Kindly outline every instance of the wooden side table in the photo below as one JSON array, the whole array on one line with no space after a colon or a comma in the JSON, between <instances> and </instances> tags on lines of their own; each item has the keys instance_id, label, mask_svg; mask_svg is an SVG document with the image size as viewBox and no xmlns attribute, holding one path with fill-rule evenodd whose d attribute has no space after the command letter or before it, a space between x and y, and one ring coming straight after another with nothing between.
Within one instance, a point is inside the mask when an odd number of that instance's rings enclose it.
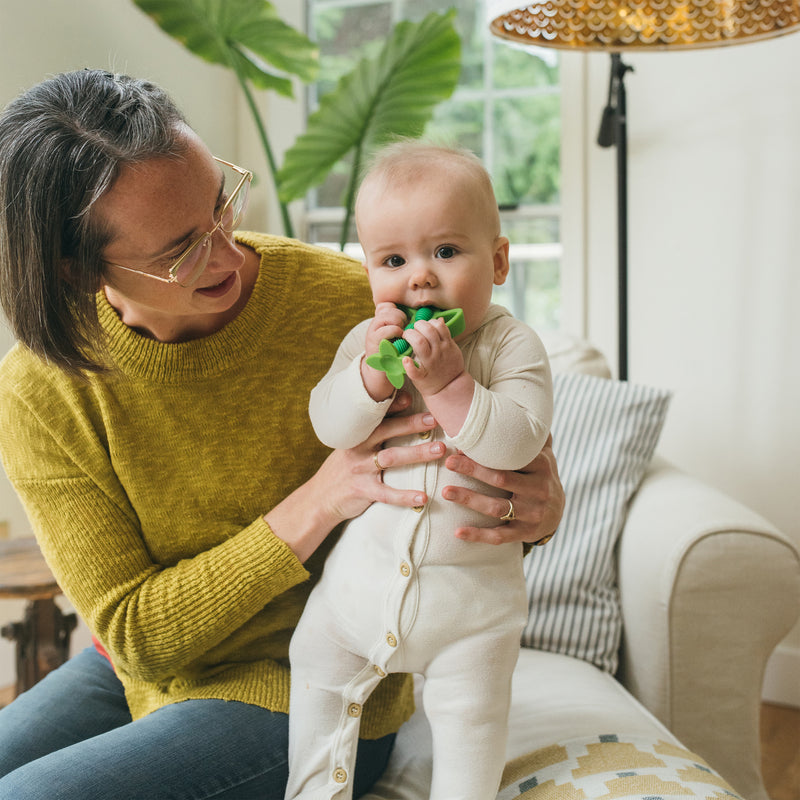
<instances>
[{"instance_id":1,"label":"wooden side table","mask_svg":"<svg viewBox=\"0 0 800 800\"><path fill-rule=\"evenodd\" d=\"M25 599L27 603L23 621L6 624L0 632L2 636L16 642L16 694L24 692L69 658L70 635L77 622L75 613L64 614L54 601L61 592L33 537L4 541L0 541L0 599Z\"/></svg>"}]
</instances>

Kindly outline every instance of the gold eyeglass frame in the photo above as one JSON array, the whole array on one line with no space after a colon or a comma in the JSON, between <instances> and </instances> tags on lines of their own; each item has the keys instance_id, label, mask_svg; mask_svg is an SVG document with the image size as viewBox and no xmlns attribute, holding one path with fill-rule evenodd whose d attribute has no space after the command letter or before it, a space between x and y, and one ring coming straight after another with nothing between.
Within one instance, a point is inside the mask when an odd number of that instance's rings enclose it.
<instances>
[{"instance_id":1,"label":"gold eyeglass frame","mask_svg":"<svg viewBox=\"0 0 800 800\"><path fill-rule=\"evenodd\" d=\"M233 229L229 231L222 227L226 213L245 185L252 181L253 173L226 160L213 156L215 161L228 167L242 176L236 186L227 199L220 213L219 222L209 231L198 237L178 258L169 269L169 277L167 278L142 270L124 266L116 263L105 261L108 265L157 280L164 283L175 284L187 288L195 284L205 270L205 265L189 283L180 283L177 277L177 273L180 267L188 257L200 247L204 246L220 228L227 233L232 233ZM242 210L242 214L246 207L246 202Z\"/></svg>"}]
</instances>

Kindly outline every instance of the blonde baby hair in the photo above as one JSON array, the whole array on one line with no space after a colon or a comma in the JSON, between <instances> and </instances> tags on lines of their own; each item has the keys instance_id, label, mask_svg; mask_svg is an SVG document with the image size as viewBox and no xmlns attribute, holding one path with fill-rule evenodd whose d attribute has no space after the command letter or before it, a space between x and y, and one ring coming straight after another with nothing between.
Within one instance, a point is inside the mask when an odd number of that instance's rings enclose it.
<instances>
[{"instance_id":1,"label":"blonde baby hair","mask_svg":"<svg viewBox=\"0 0 800 800\"><path fill-rule=\"evenodd\" d=\"M439 144L425 140L401 139L378 150L373 157L363 178L356 201L356 216L358 216L358 201L363 187L369 183L382 181L386 184L406 184L429 178L432 171L445 171L456 176L466 183L467 187L485 204L485 212L492 221L496 236L500 236L500 221L498 207L489 173L476 155L465 148Z\"/></svg>"}]
</instances>

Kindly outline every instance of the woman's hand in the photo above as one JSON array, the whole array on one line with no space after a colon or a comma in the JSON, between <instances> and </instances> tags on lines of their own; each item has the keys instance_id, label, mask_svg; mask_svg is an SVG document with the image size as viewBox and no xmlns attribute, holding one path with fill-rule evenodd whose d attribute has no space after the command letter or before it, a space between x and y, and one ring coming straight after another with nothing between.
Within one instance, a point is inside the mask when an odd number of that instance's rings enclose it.
<instances>
[{"instance_id":1,"label":"woman's hand","mask_svg":"<svg viewBox=\"0 0 800 800\"><path fill-rule=\"evenodd\" d=\"M348 450L335 450L324 463L317 474L323 476L330 470L330 480L338 483L337 497L333 498L332 513L337 518L337 523L360 515L374 502L407 507L421 506L427 502L429 496L422 490L403 490L391 487L383 482L383 471L390 468L437 460L443 457L446 451L445 445L439 440L413 445L383 448L387 439L421 433L434 428L436 424L432 415L426 412L407 417L386 417L365 442Z\"/></svg>"},{"instance_id":2,"label":"woman's hand","mask_svg":"<svg viewBox=\"0 0 800 800\"><path fill-rule=\"evenodd\" d=\"M285 541L299 559L304 562L338 524L361 514L374 502L410 507L425 505L429 497L422 491L397 489L383 483L383 470L391 467L434 461L443 457L446 448L440 440L409 446L382 447L388 439L421 433L434 428L436 424L432 414L425 412L405 417L386 417L364 443L347 450L336 450L331 453L312 477L264 516L275 535ZM392 408L393 412L408 405L406 398L399 398Z\"/></svg>"},{"instance_id":3,"label":"woman's hand","mask_svg":"<svg viewBox=\"0 0 800 800\"><path fill-rule=\"evenodd\" d=\"M448 469L477 479L487 484L510 492L510 498L487 496L466 488L450 485L443 488L442 495L445 499L461 504L490 517L498 518L497 526L489 528L463 527L456 530L455 535L462 540L498 544L513 541L536 543L551 536L559 525L564 510L565 498L552 448L552 436L549 436L541 452L528 466L518 471L504 471L485 468L463 454L450 455L444 464ZM509 499L513 505L515 518L510 521L500 521L509 510Z\"/></svg>"}]
</instances>

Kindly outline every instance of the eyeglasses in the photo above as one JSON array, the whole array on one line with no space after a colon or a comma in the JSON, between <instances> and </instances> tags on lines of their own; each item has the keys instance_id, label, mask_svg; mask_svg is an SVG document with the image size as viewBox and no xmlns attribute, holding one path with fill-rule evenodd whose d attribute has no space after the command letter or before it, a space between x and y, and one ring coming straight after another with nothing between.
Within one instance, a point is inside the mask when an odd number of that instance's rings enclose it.
<instances>
[{"instance_id":1,"label":"eyeglasses","mask_svg":"<svg viewBox=\"0 0 800 800\"><path fill-rule=\"evenodd\" d=\"M228 193L214 227L199 237L187 247L174 263L166 269L167 277L150 272L109 262L105 263L123 270L139 274L167 283L176 283L181 286L187 288L195 284L204 271L208 263L212 247L212 238L219 229L232 241L232 234L241 220L246 209L249 193L249 187L253 177L252 172L214 156L215 161L224 166L235 174L230 177L226 176L226 186L238 177L238 182L233 190Z\"/></svg>"}]
</instances>

